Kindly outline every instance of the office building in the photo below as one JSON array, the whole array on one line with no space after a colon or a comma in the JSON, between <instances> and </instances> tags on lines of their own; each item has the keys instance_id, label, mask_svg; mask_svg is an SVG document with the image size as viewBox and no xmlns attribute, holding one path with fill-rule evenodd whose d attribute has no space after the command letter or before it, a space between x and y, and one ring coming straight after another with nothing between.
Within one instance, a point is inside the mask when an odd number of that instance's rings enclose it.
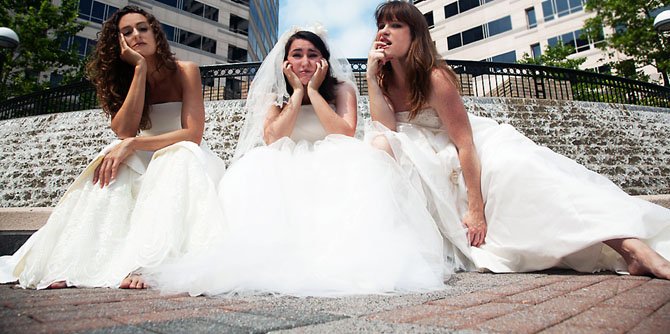
<instances>
[{"instance_id":1,"label":"office building","mask_svg":"<svg viewBox=\"0 0 670 334\"><path fill-rule=\"evenodd\" d=\"M166 33L172 50L178 59L193 61L201 65L255 61L263 60L277 39L278 19L278 0L127 0L79 0L79 18L88 22L88 26L70 40L69 43L77 42L80 55L86 55L95 46L96 34L100 31L102 22L117 10L127 5L136 5L152 13L161 22Z\"/></svg>"}]
</instances>

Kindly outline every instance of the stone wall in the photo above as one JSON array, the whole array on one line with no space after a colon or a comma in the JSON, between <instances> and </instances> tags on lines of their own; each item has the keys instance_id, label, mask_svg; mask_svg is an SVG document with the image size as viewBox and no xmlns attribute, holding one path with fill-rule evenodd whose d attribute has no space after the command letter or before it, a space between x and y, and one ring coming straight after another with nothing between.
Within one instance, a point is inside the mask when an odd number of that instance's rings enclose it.
<instances>
[{"instance_id":1,"label":"stone wall","mask_svg":"<svg viewBox=\"0 0 670 334\"><path fill-rule=\"evenodd\" d=\"M511 124L534 141L576 160L591 169L605 175L630 194L670 194L670 113L668 109L572 101L556 101L527 99L467 98L463 99L469 112L493 118L499 122ZM82 170L88 161L115 137L108 126L108 119L98 110L83 111L0 121L0 207L54 206L67 187ZM207 111L205 137L211 148L225 160L229 161L243 118L243 101L216 101L205 104ZM367 99L363 98L359 106L365 119L368 114Z\"/></svg>"}]
</instances>

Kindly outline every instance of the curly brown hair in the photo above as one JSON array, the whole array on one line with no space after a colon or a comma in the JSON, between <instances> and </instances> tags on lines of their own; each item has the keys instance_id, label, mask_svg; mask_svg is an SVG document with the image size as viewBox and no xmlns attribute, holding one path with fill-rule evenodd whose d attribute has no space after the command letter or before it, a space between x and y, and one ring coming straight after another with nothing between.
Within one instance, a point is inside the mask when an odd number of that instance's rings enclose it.
<instances>
[{"instance_id":1,"label":"curly brown hair","mask_svg":"<svg viewBox=\"0 0 670 334\"><path fill-rule=\"evenodd\" d=\"M375 18L378 26L384 22L396 20L408 24L412 39L404 64L407 68L405 81L409 83L410 91L410 119L414 118L426 103L431 89L431 82L430 77L433 69L440 69L445 73L450 82L458 88L459 82L455 73L440 57L431 38L426 20L421 12L413 5L405 1L391 1L380 4L376 9ZM388 96L388 90L393 74L390 62L387 62L381 69L377 79L384 93Z\"/></svg>"},{"instance_id":2,"label":"curly brown hair","mask_svg":"<svg viewBox=\"0 0 670 334\"><path fill-rule=\"evenodd\" d=\"M87 74L91 82L95 85L99 102L104 112L113 118L121 107L128 93L134 74L134 67L120 58L119 27L119 21L125 15L131 13L137 13L145 16L153 31L156 41L156 57L157 71L164 67L171 71L175 71L177 67L176 59L170 49L166 35L161 26L160 22L150 13L136 6L126 6L116 12L107 20L103 23L102 28L98 35L97 45L91 59L86 66ZM144 103L139 129L147 129L151 127L149 116L149 104L150 88L147 80Z\"/></svg>"}]
</instances>

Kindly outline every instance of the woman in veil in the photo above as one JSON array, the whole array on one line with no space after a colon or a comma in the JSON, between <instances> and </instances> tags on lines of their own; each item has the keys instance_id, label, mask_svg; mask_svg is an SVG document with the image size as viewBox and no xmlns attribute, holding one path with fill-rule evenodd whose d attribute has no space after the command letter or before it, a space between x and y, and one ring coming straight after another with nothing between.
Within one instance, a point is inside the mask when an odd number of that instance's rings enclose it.
<instances>
[{"instance_id":1,"label":"woman in veil","mask_svg":"<svg viewBox=\"0 0 670 334\"><path fill-rule=\"evenodd\" d=\"M357 121L357 93L347 60L336 56L327 48L324 28L316 27L295 28L283 34L258 71L247 99L247 114L233 163L220 183L220 196L227 226L226 236L209 251L193 254L150 275L160 289L171 292L187 291L193 295L231 293L276 293L303 296L328 296L434 290L442 287L445 273L442 240L418 190L413 189L391 157L353 137Z\"/></svg>"}]
</instances>

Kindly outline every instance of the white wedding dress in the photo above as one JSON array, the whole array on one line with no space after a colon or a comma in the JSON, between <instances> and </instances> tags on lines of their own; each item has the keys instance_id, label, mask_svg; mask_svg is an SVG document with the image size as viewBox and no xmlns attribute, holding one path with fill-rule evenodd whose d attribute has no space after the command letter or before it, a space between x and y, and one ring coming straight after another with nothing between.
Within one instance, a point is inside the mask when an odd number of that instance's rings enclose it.
<instances>
[{"instance_id":1,"label":"white wedding dress","mask_svg":"<svg viewBox=\"0 0 670 334\"><path fill-rule=\"evenodd\" d=\"M670 256L670 210L628 195L606 178L563 156L536 144L507 124L498 124L491 119L469 115L474 141L481 164L481 186L488 228L485 244L479 248L469 247L466 238L466 231L460 222L467 209L467 194L457 152L434 109L425 109L410 121L408 112L396 112L397 132L390 131L377 122L366 134L366 141L372 141L379 135L385 135L400 166L419 188L423 189L433 216L445 238L450 242L449 250L457 265L463 269L487 269L494 272L520 272L541 270L553 267L565 267L584 272L603 270L625 271L627 267L621 256L600 242L614 238L633 237L641 239L668 260Z\"/></svg>"},{"instance_id":2,"label":"white wedding dress","mask_svg":"<svg viewBox=\"0 0 670 334\"><path fill-rule=\"evenodd\" d=\"M219 187L228 232L210 251L192 253L179 261L147 274L151 282L165 292L187 292L191 294L274 293L302 296L330 296L411 291L428 291L442 288L446 272L443 260L443 241L425 206L425 201L403 176L395 161L385 153L373 148L357 139L342 135L327 135L311 106L302 106L291 138L285 137L270 145L252 149L230 166Z\"/></svg>"},{"instance_id":3,"label":"white wedding dress","mask_svg":"<svg viewBox=\"0 0 670 334\"><path fill-rule=\"evenodd\" d=\"M210 151L204 141L199 146L194 143L183 141L154 152L138 151L129 157L120 168L116 179L103 189L92 183L93 173L105 155L119 140L104 149L85 169L69 188L54 209L46 225L33 234L14 255L0 257L0 282L18 281L22 287L42 289L57 281L65 281L68 286L87 287L117 287L128 274L140 268L156 266L165 260L202 247L221 237L224 228L216 188L225 168L224 162ZM153 105L150 115L152 128L141 132L140 136L151 136L181 129L181 101Z\"/></svg>"}]
</instances>

